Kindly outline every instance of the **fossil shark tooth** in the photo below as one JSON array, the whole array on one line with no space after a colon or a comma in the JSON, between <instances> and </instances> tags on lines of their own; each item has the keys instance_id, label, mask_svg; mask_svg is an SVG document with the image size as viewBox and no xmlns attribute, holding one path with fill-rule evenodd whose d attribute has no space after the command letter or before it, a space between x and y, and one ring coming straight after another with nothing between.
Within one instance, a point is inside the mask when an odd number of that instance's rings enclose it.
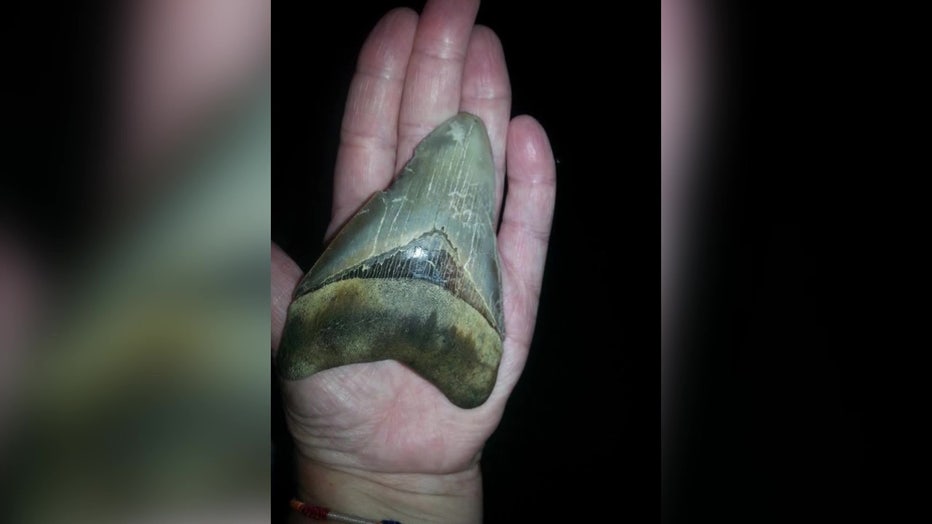
<instances>
[{"instance_id":1,"label":"fossil shark tooth","mask_svg":"<svg viewBox=\"0 0 932 524\"><path fill-rule=\"evenodd\" d=\"M466 409L483 404L493 389L501 356L504 333L500 269L493 216L495 196L495 172L488 135L480 118L462 112L437 127L418 144L411 159L388 190L376 193L344 226L299 284L289 309L278 357L279 373L286 379L299 379L317 372L342 365L391 359L401 362L436 386L453 404Z\"/></svg>"}]
</instances>

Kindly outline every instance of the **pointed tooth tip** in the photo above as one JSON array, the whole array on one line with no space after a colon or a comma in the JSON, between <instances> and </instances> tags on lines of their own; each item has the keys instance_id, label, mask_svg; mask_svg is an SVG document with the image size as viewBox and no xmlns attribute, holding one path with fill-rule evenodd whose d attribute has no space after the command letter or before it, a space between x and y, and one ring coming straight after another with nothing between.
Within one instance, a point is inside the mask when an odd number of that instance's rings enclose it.
<instances>
[{"instance_id":1,"label":"pointed tooth tip","mask_svg":"<svg viewBox=\"0 0 932 524\"><path fill-rule=\"evenodd\" d=\"M471 113L465 112L459 112L439 125L436 129L447 128L458 124L465 126L469 130L471 135L487 136L487 131L483 120L479 117Z\"/></svg>"},{"instance_id":2,"label":"pointed tooth tip","mask_svg":"<svg viewBox=\"0 0 932 524\"><path fill-rule=\"evenodd\" d=\"M484 125L484 123L480 117L468 112L462 111L456 114L453 118L457 120L467 121Z\"/></svg>"},{"instance_id":3,"label":"pointed tooth tip","mask_svg":"<svg viewBox=\"0 0 932 524\"><path fill-rule=\"evenodd\" d=\"M473 114L465 112L460 112L446 120L433 129L416 147L417 151L433 150L435 148L445 148L450 146L459 147L466 147L472 150L479 157L472 157L476 160L487 156L490 163L492 154L490 139L484 123L481 118Z\"/></svg>"}]
</instances>

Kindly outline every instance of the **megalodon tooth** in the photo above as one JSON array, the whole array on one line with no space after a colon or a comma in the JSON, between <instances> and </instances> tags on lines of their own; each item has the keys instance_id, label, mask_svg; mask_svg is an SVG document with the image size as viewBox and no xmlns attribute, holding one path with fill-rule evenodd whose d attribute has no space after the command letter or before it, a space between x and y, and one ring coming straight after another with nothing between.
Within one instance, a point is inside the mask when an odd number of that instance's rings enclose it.
<instances>
[{"instance_id":1,"label":"megalodon tooth","mask_svg":"<svg viewBox=\"0 0 932 524\"><path fill-rule=\"evenodd\" d=\"M293 381L336 366L391 359L400 362L432 383L455 405L467 409L483 404L493 389L501 356L504 333L500 268L494 220L495 172L489 137L482 121L476 116L461 112L433 129L416 147L412 157L389 188L374 195L342 228L296 288L288 314L277 359L280 376Z\"/></svg>"}]
</instances>

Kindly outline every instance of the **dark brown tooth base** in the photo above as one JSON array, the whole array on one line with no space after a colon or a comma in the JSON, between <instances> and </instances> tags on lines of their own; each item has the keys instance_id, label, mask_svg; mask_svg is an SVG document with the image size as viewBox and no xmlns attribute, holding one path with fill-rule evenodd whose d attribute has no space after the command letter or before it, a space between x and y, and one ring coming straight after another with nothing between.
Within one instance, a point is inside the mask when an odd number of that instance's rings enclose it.
<instances>
[{"instance_id":1,"label":"dark brown tooth base","mask_svg":"<svg viewBox=\"0 0 932 524\"><path fill-rule=\"evenodd\" d=\"M391 359L402 363L435 385L455 405L468 409L483 404L493 389L502 352L504 332L498 252L492 219L495 190L494 169L488 137L480 118L462 112L434 129L416 148L414 155L390 188L373 196L344 227L298 286L289 310L278 356L278 369L283 378L294 380L340 365Z\"/></svg>"}]
</instances>

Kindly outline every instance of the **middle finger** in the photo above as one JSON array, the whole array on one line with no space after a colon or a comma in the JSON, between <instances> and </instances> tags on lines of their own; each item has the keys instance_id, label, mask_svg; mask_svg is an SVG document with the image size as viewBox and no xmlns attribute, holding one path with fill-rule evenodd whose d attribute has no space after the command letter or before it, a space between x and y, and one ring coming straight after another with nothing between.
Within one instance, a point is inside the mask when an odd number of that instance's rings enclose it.
<instances>
[{"instance_id":1,"label":"middle finger","mask_svg":"<svg viewBox=\"0 0 932 524\"><path fill-rule=\"evenodd\" d=\"M411 57L408 63L399 119L398 138L398 153L396 157L395 173L399 171L410 158L416 144L435 127L456 113L460 104L462 78L466 54L479 3L477 0L429 0L425 6L419 20Z\"/></svg>"}]
</instances>

